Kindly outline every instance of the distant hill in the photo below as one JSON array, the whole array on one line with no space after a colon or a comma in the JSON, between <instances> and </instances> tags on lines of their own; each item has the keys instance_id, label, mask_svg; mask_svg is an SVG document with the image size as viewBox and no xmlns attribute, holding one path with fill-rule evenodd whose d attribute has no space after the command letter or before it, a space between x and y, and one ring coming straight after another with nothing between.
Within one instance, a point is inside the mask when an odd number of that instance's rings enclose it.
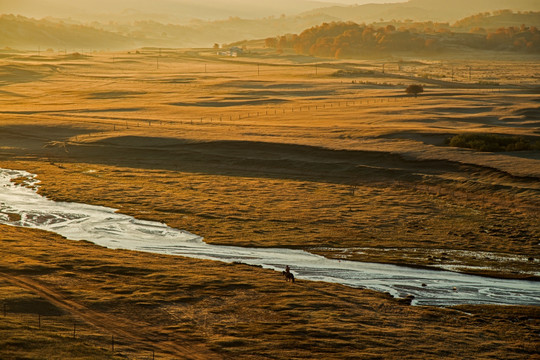
<instances>
[{"instance_id":1,"label":"distant hill","mask_svg":"<svg viewBox=\"0 0 540 360\"><path fill-rule=\"evenodd\" d=\"M265 45L280 52L286 49L294 49L298 54L321 57L344 58L367 57L384 55L407 54L424 55L445 54L456 55L466 51L476 52L484 50L523 53L540 54L540 32L538 27L525 25L505 27L496 26L488 30L477 25L487 24L498 25L496 20L507 22L511 20L515 23L519 19L538 19L540 12L521 14L514 14L510 11L500 11L493 15L482 14L462 20L451 26L447 23L421 22L406 21L384 26L377 24L367 25L350 22L331 22L309 28L298 34L289 34L265 39Z\"/></svg>"},{"instance_id":2,"label":"distant hill","mask_svg":"<svg viewBox=\"0 0 540 360\"><path fill-rule=\"evenodd\" d=\"M141 20L151 20L161 22L179 24L195 19L208 20L224 20L230 17L255 18L261 18L271 16L292 15L323 6L327 3L310 0L281 0L263 1L241 0L105 0L82 1L78 0L0 0L0 13L6 14L10 13L36 18L51 17L69 19L81 22L95 21L104 22L114 21L123 23Z\"/></svg>"},{"instance_id":3,"label":"distant hill","mask_svg":"<svg viewBox=\"0 0 540 360\"><path fill-rule=\"evenodd\" d=\"M87 49L91 48L108 49L126 49L135 47L138 43L134 39L115 33L94 28L87 26L66 24L59 22L53 22L46 20L40 20L30 19L22 16L6 15L0 16L0 48L11 47L20 49L55 48Z\"/></svg>"},{"instance_id":4,"label":"distant hill","mask_svg":"<svg viewBox=\"0 0 540 360\"><path fill-rule=\"evenodd\" d=\"M428 17L426 21L409 19L411 14L421 14L430 15L432 6L442 0L412 0L404 3L325 8L340 10L333 12L311 12L296 16L268 16L264 18L248 19L237 17L211 21L195 20L181 24L145 19L128 22L116 21L99 21L83 22L72 19L48 18L39 20L23 16L7 15L0 15L0 48L7 47L26 49L48 48L57 49L115 50L130 49L146 46L165 47L209 47L216 43L221 44L244 40L263 39L280 35L299 33L308 28L326 23L348 20L331 14L339 15L345 9L349 17L354 17L359 8L363 14L368 14L371 9L385 9L389 11L396 11L402 7L400 13L401 17L387 18L383 21L379 18L372 22L375 28L391 25L397 28L404 27L426 30L432 29L439 30L452 27L451 31L484 33L497 28L525 25L540 27L540 17L538 12L526 12L498 11L491 13L483 12L479 14L467 13L467 17L443 22ZM469 9L481 8L487 4L484 0L469 0L472 4ZM518 6L526 6L530 0L512 0ZM492 0L496 4L507 5L506 0ZM24 4L31 0L19 0ZM365 21L355 21L360 24ZM419 6L412 7L411 3Z\"/></svg>"},{"instance_id":5,"label":"distant hill","mask_svg":"<svg viewBox=\"0 0 540 360\"><path fill-rule=\"evenodd\" d=\"M280 33L299 32L308 27L325 22L338 20L327 16L317 15L290 17L270 17L263 19L249 19L233 18L217 21L193 21L186 25L168 24L150 20L136 21L130 24L93 22L86 24L70 23L57 19L44 19L38 20L21 16L7 15L0 15L0 48L7 47L22 49L52 48L89 49L103 50L108 49L131 49L145 46L168 47L209 47L216 43L228 43L240 40L261 39Z\"/></svg>"},{"instance_id":6,"label":"distant hill","mask_svg":"<svg viewBox=\"0 0 540 360\"><path fill-rule=\"evenodd\" d=\"M492 13L486 12L470 16L460 20L453 24L454 29L460 29L464 31L468 31L482 29L496 29L502 27L511 27L515 26L519 27L523 24L532 25L540 27L540 12L525 12L515 13L509 10L500 10Z\"/></svg>"},{"instance_id":7,"label":"distant hill","mask_svg":"<svg viewBox=\"0 0 540 360\"><path fill-rule=\"evenodd\" d=\"M446 0L411 0L404 3L373 4L346 6L331 6L308 11L302 15L310 15L319 14L337 18L343 21L352 21L362 23L370 23L383 20L401 20L410 19L416 21L439 21L454 22L461 18L469 16L473 14L503 9L510 9L516 11L540 11L540 1L536 0L454 0L450 1Z\"/></svg>"},{"instance_id":8,"label":"distant hill","mask_svg":"<svg viewBox=\"0 0 540 360\"><path fill-rule=\"evenodd\" d=\"M466 32L481 33L494 32L500 28L504 28L515 27L520 28L522 25L533 26L540 28L540 11L513 12L512 10L497 10L493 12L484 12L469 16L453 23L447 22L425 21L402 20L380 21L370 24L376 28L384 27L391 25L398 29L403 28L407 28L422 31L448 31L460 33Z\"/></svg>"}]
</instances>

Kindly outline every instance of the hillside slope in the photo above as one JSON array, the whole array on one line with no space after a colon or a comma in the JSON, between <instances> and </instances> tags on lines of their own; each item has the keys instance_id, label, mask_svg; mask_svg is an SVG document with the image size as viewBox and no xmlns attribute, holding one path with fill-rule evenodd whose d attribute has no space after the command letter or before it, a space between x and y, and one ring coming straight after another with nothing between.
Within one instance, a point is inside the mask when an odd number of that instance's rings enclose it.
<instances>
[{"instance_id":1,"label":"hillside slope","mask_svg":"<svg viewBox=\"0 0 540 360\"><path fill-rule=\"evenodd\" d=\"M453 22L459 19L476 13L504 9L510 9L516 11L536 11L540 10L540 2L533 0L457 0L450 2L443 0L411 0L405 3L372 4L348 6L332 6L309 11L304 14L307 15L319 14L338 18L343 21L347 21L364 22L368 23L382 20L389 20L394 19L399 20L410 19L418 21L446 21Z\"/></svg>"}]
</instances>

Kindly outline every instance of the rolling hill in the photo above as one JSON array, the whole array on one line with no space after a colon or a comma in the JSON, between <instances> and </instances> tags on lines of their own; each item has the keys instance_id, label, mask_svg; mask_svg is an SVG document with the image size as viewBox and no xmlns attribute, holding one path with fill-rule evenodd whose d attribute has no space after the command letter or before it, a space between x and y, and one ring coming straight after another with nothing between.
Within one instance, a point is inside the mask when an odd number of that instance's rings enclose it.
<instances>
[{"instance_id":1,"label":"rolling hill","mask_svg":"<svg viewBox=\"0 0 540 360\"><path fill-rule=\"evenodd\" d=\"M443 0L411 0L404 3L373 4L346 6L331 6L308 11L303 15L309 15L318 14L340 19L342 21L352 21L369 23L384 20L400 20L409 19L417 21L442 21L453 22L476 13L505 9L510 9L516 11L540 11L540 2L533 0L455 0L451 2Z\"/></svg>"},{"instance_id":2,"label":"rolling hill","mask_svg":"<svg viewBox=\"0 0 540 360\"><path fill-rule=\"evenodd\" d=\"M228 5L220 0L215 6L196 3L190 0L159 0L151 13L148 1L140 0L131 2L119 1L106 8L104 0L93 3L98 10L117 11L130 4L134 7L109 20L113 12L102 15L99 20L83 21L72 18L62 18L62 14L73 14L89 5L72 5L58 12L54 17L38 19L20 15L0 15L0 48L8 47L29 50L50 48L54 49L121 50L146 46L165 47L209 47L216 43L220 44L253 39L262 39L278 35L299 33L307 28L325 23L344 21L353 21L359 23L375 23L374 26L386 26L390 24L398 28L404 24L408 26L423 21L446 21L446 28L455 22L460 32L467 32L474 28L493 28L525 25L540 27L540 16L529 11L540 10L540 3L532 0L469 0L457 0L459 5L448 6L441 0L413 0L403 3L396 3L324 7L293 16L269 16L256 18L231 16L223 16L236 12L246 0L236 0ZM247 5L243 8L246 15L255 14L256 10L269 15L276 12L276 8L284 4L283 0L272 3L266 2L262 5ZM21 0L10 4L0 3L0 10L14 8L23 10L37 3L33 0ZM284 5L283 9L303 9L321 4L308 1L293 1L289 7ZM219 20L192 20L184 23L179 19L203 14L223 18ZM529 10L524 13L499 11L488 16L484 12L508 7L517 10ZM51 12L62 4L60 0L52 0ZM168 3L171 7L169 13L162 13Z\"/></svg>"}]
</instances>

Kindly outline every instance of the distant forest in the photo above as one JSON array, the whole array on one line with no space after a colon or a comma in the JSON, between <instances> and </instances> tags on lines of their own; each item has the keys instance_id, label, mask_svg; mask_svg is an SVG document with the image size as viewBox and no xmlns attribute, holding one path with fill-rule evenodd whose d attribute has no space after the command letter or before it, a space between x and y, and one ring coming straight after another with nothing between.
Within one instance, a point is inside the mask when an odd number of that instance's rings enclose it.
<instances>
[{"instance_id":1,"label":"distant forest","mask_svg":"<svg viewBox=\"0 0 540 360\"><path fill-rule=\"evenodd\" d=\"M515 24L518 19L537 20L540 16L539 12L514 13L509 10L502 10L494 13L484 13L472 16L461 20L452 25L446 23L399 21L368 25L349 22L331 22L309 28L298 35L291 34L265 39L265 45L270 48L275 48L280 52L286 49L293 49L299 54L323 57L345 58L373 54L400 52L430 53L449 52L459 52L466 49L483 50L510 51L528 53L540 53L540 32L536 26L530 26L524 25L493 28L481 26L487 24L491 26L507 22Z\"/></svg>"}]
</instances>

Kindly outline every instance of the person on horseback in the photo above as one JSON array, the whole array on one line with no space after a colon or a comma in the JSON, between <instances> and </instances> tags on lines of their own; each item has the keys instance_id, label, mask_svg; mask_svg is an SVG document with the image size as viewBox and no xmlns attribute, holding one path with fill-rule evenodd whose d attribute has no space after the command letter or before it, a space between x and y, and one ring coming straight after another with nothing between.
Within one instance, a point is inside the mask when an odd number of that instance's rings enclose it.
<instances>
[{"instance_id":1,"label":"person on horseback","mask_svg":"<svg viewBox=\"0 0 540 360\"><path fill-rule=\"evenodd\" d=\"M282 273L288 283L290 281L294 283L295 282L295 278L293 274L290 271L290 267L287 265L285 269Z\"/></svg>"}]
</instances>

